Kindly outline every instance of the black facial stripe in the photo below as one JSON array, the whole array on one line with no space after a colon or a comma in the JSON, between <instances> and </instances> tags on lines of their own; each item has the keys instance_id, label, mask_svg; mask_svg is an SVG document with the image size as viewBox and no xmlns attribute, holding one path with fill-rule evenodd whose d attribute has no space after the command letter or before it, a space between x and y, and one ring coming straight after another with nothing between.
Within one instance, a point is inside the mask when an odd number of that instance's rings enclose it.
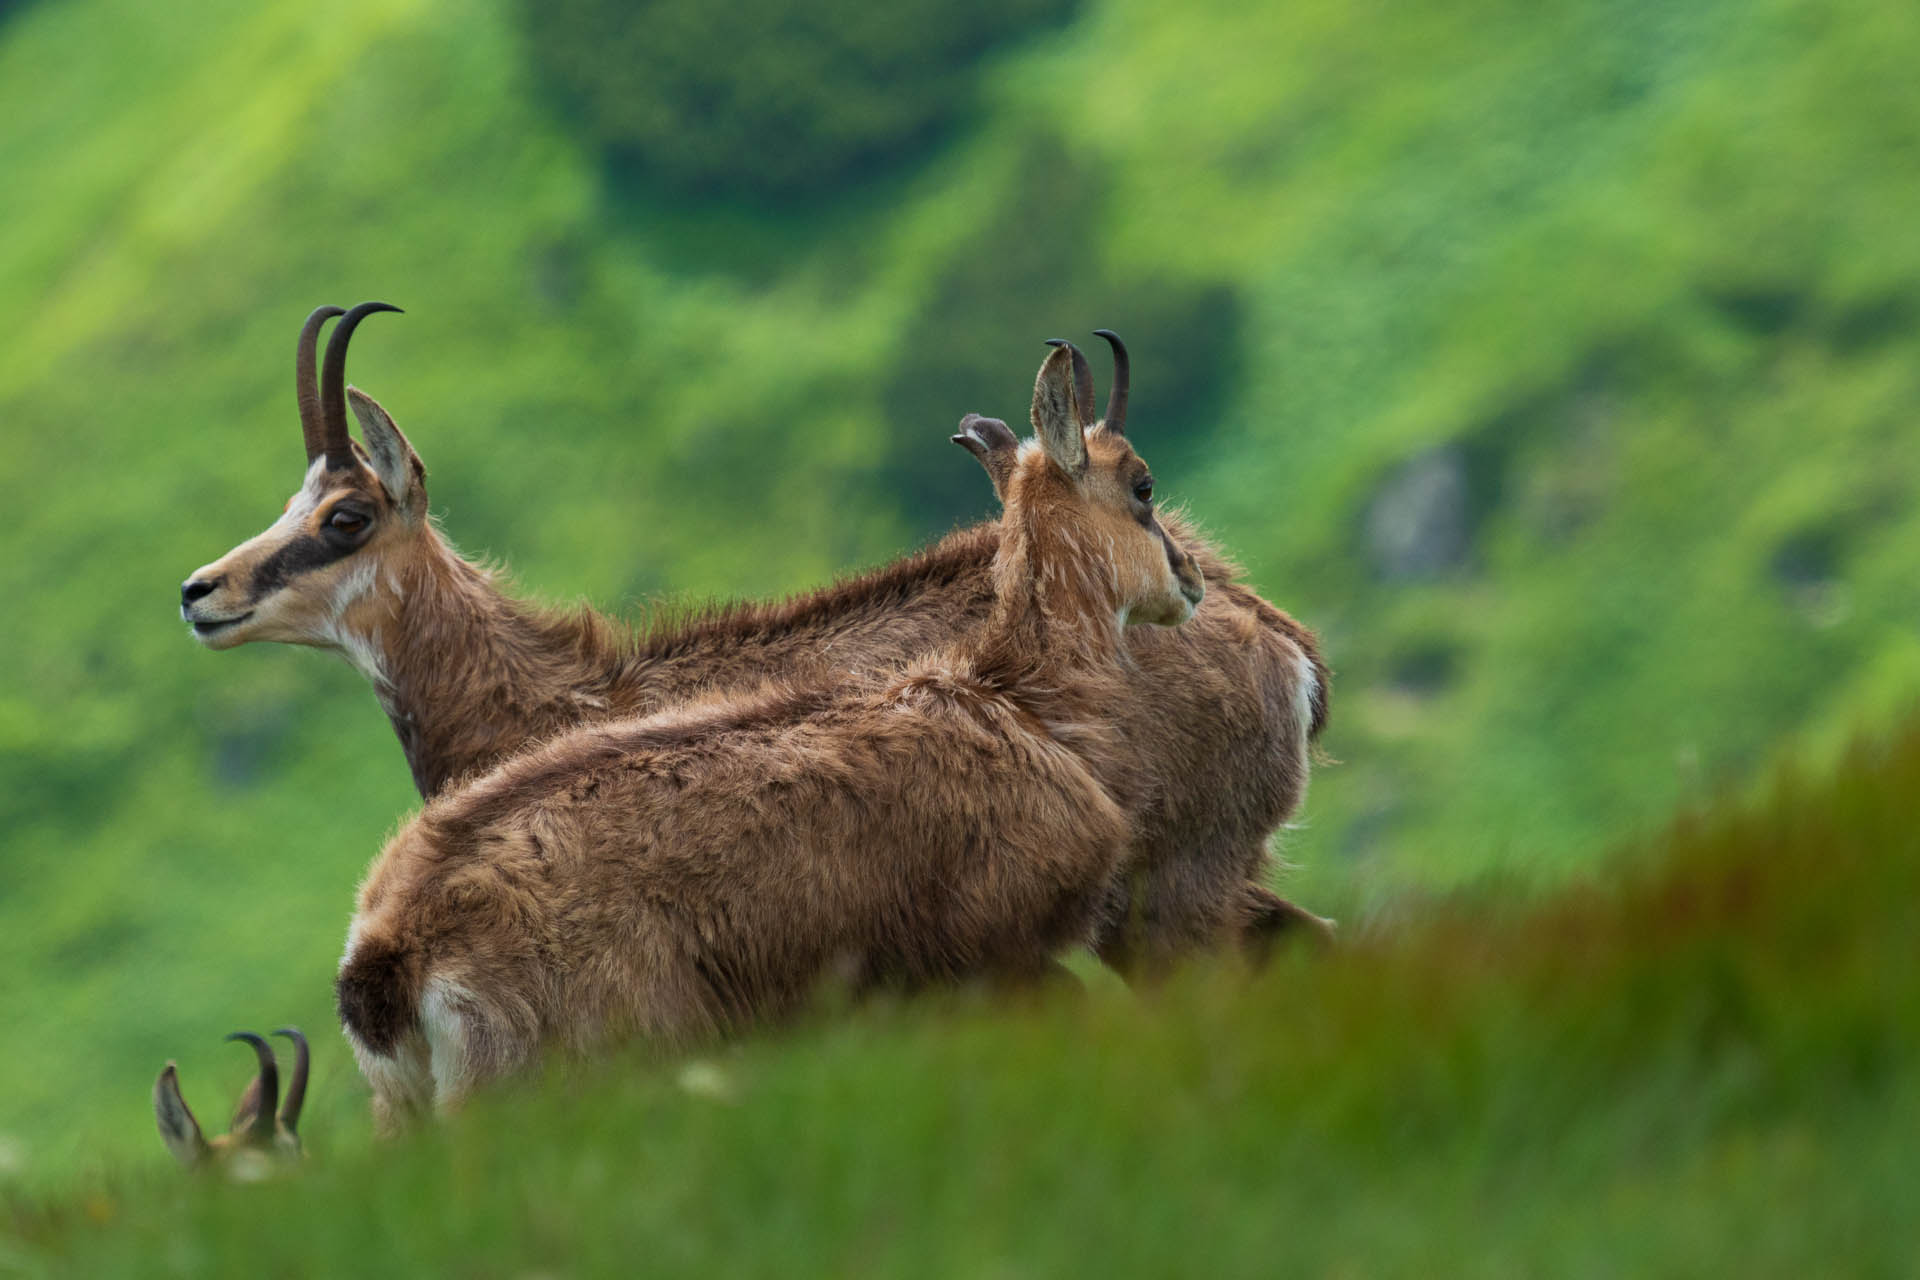
<instances>
[{"instance_id":1,"label":"black facial stripe","mask_svg":"<svg viewBox=\"0 0 1920 1280\"><path fill-rule=\"evenodd\" d=\"M320 536L306 535L297 538L283 546L262 562L254 572L251 583L252 598L258 600L279 589L296 577L341 559L358 549L357 545L342 545Z\"/></svg>"}]
</instances>

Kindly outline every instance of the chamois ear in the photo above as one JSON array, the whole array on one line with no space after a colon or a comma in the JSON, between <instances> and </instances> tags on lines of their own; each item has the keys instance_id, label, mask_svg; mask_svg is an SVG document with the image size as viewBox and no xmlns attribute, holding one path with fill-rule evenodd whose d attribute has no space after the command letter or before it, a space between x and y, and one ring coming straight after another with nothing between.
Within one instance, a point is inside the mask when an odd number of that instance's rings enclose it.
<instances>
[{"instance_id":1,"label":"chamois ear","mask_svg":"<svg viewBox=\"0 0 1920 1280\"><path fill-rule=\"evenodd\" d=\"M196 1167L210 1152L198 1123L184 1099L178 1086L176 1064L169 1061L157 1079L153 1091L153 1101L157 1125L162 1139L181 1165L188 1168Z\"/></svg>"},{"instance_id":2,"label":"chamois ear","mask_svg":"<svg viewBox=\"0 0 1920 1280\"><path fill-rule=\"evenodd\" d=\"M1067 341L1055 339L1048 342L1054 349L1043 362L1036 380L1031 412L1032 424L1048 457L1069 474L1079 476L1085 472L1089 464L1075 382L1076 365L1084 363L1084 357Z\"/></svg>"},{"instance_id":3,"label":"chamois ear","mask_svg":"<svg viewBox=\"0 0 1920 1280\"><path fill-rule=\"evenodd\" d=\"M959 432L950 438L955 443L968 450L986 469L997 498L1004 500L1006 489L1018 450L1018 439L1004 421L970 413L959 423Z\"/></svg>"},{"instance_id":4,"label":"chamois ear","mask_svg":"<svg viewBox=\"0 0 1920 1280\"><path fill-rule=\"evenodd\" d=\"M359 423L369 460L384 489L396 506L407 507L416 491L424 493L425 469L418 456L391 417L377 402L356 387L348 387L347 393L350 406Z\"/></svg>"}]
</instances>

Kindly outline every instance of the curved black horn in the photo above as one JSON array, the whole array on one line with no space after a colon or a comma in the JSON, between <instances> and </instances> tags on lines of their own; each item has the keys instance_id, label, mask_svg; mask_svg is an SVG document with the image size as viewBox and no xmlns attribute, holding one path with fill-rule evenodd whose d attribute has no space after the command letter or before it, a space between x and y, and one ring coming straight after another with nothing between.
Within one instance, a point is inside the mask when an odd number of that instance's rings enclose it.
<instances>
[{"instance_id":1,"label":"curved black horn","mask_svg":"<svg viewBox=\"0 0 1920 1280\"><path fill-rule=\"evenodd\" d=\"M285 1096L278 1113L279 1124L290 1134L297 1134L297 1125L304 1100L309 1074L309 1049L306 1037L295 1027L284 1027L271 1033L289 1039L295 1045L295 1060Z\"/></svg>"},{"instance_id":2,"label":"curved black horn","mask_svg":"<svg viewBox=\"0 0 1920 1280\"><path fill-rule=\"evenodd\" d=\"M304 323L300 334L296 360L296 385L300 419L308 465L323 451L325 430L317 378L317 348L319 332L327 319L344 314L342 307L323 305L312 312Z\"/></svg>"},{"instance_id":3,"label":"curved black horn","mask_svg":"<svg viewBox=\"0 0 1920 1280\"><path fill-rule=\"evenodd\" d=\"M330 337L321 373L320 390L324 426L323 447L330 470L350 467L354 462L346 418L345 387L345 360L352 333L365 316L381 311L400 312L401 308L382 302L364 302L347 311L337 323Z\"/></svg>"},{"instance_id":4,"label":"curved black horn","mask_svg":"<svg viewBox=\"0 0 1920 1280\"><path fill-rule=\"evenodd\" d=\"M1104 417L1105 428L1114 434L1124 436L1124 430L1130 379L1130 362L1126 348L1117 334L1110 329L1096 329L1095 334L1105 339L1113 349L1114 376Z\"/></svg>"},{"instance_id":5,"label":"curved black horn","mask_svg":"<svg viewBox=\"0 0 1920 1280\"><path fill-rule=\"evenodd\" d=\"M245 1042L254 1049L258 1063L259 1105L248 1124L248 1137L262 1141L270 1141L274 1135L275 1111L278 1095L278 1079L277 1066L272 1050L265 1040L256 1033L237 1031L226 1036L224 1040Z\"/></svg>"},{"instance_id":6,"label":"curved black horn","mask_svg":"<svg viewBox=\"0 0 1920 1280\"><path fill-rule=\"evenodd\" d=\"M1093 426L1096 420L1093 415L1094 386L1090 365L1081 350L1070 342L1056 340L1066 347L1071 356L1076 414L1083 429Z\"/></svg>"}]
</instances>

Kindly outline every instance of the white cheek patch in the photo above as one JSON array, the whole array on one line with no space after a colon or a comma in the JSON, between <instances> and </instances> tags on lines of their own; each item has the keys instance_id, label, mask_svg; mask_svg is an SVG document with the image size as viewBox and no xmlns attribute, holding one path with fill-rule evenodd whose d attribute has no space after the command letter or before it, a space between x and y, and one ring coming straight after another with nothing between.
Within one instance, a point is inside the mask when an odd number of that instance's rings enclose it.
<instances>
[{"instance_id":1,"label":"white cheek patch","mask_svg":"<svg viewBox=\"0 0 1920 1280\"><path fill-rule=\"evenodd\" d=\"M390 566L384 574L379 560L365 559L346 570L328 591L324 616L318 622L318 638L337 651L383 695L390 683L385 668L385 653L377 626L363 632L349 623L348 615L353 606L382 585L397 595L397 585Z\"/></svg>"},{"instance_id":2,"label":"white cheek patch","mask_svg":"<svg viewBox=\"0 0 1920 1280\"><path fill-rule=\"evenodd\" d=\"M388 680L384 667L384 656L377 637L365 637L337 629L332 638L347 661L381 692L387 688Z\"/></svg>"},{"instance_id":3,"label":"white cheek patch","mask_svg":"<svg viewBox=\"0 0 1920 1280\"><path fill-rule=\"evenodd\" d=\"M346 572L332 590L328 617L325 623L327 637L342 653L350 664L379 689L383 689L389 684L384 665L384 651L377 631L362 633L347 625L346 616L351 606L371 591L380 577L380 566L375 561L365 561Z\"/></svg>"},{"instance_id":4,"label":"white cheek patch","mask_svg":"<svg viewBox=\"0 0 1920 1280\"><path fill-rule=\"evenodd\" d=\"M374 585L379 573L378 562L367 560L357 565L342 576L333 589L330 605L331 618L337 624L348 608L368 592Z\"/></svg>"}]
</instances>

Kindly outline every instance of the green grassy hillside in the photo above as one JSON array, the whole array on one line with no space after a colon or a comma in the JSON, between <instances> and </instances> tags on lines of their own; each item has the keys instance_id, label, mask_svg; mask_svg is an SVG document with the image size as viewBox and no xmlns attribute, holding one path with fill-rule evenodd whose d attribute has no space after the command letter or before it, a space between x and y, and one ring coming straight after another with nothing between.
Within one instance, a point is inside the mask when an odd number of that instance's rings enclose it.
<instances>
[{"instance_id":1,"label":"green grassy hillside","mask_svg":"<svg viewBox=\"0 0 1920 1280\"><path fill-rule=\"evenodd\" d=\"M8 1180L64 1179L92 1165L156 1159L144 1093L154 1069L240 1025L329 1024L328 983L358 872L413 801L398 748L367 690L343 664L292 650L199 651L173 616L178 581L271 519L299 477L288 348L309 306L384 296L410 310L366 325L351 371L412 434L449 533L469 551L506 557L538 592L630 609L655 592L722 595L790 590L889 555L989 505L984 481L943 436L966 409L1018 416L1045 337L1115 326L1139 351L1133 431L1168 495L1186 499L1272 598L1322 630L1337 671L1330 756L1286 853L1300 864L1288 892L1353 924L1399 927L1406 894L1496 874L1517 885L1588 871L1622 835L1748 780L1802 730L1827 743L1920 688L1913 453L1920 101L1910 91L1920 14L1901 3L1463 4L1441 11L1108 0L990 57L977 111L919 162L788 215L616 188L540 87L503 0L145 5L123 0L39 0L0 20L0 413L6 627L0 630L0 998L11 1032L0 1092ZM201 1089L231 1087L242 1064L200 1058Z\"/></svg>"},{"instance_id":2,"label":"green grassy hillside","mask_svg":"<svg viewBox=\"0 0 1920 1280\"><path fill-rule=\"evenodd\" d=\"M235 1184L154 1168L91 1180L84 1191L0 1201L0 1267L35 1274L685 1275L1905 1275L1912 1269L1910 1211L1920 1166L1911 1136L1920 1117L1920 985L1910 956L1920 857L1910 798L1920 790L1920 726L1885 747L1855 752L1834 781L1787 780L1751 811L1681 826L1635 851L1613 883L1565 890L1527 910L1486 892L1432 899L1397 929L1325 961L1285 963L1256 981L1202 971L1146 1002L1108 987L1022 1013L957 1003L846 1013L686 1064L635 1059L568 1071L488 1098L417 1140L369 1150L351 1093L329 1072L306 1127L314 1153L305 1171L272 1184ZM209 1043L187 1054L187 1086L209 1112L228 1056Z\"/></svg>"}]
</instances>

